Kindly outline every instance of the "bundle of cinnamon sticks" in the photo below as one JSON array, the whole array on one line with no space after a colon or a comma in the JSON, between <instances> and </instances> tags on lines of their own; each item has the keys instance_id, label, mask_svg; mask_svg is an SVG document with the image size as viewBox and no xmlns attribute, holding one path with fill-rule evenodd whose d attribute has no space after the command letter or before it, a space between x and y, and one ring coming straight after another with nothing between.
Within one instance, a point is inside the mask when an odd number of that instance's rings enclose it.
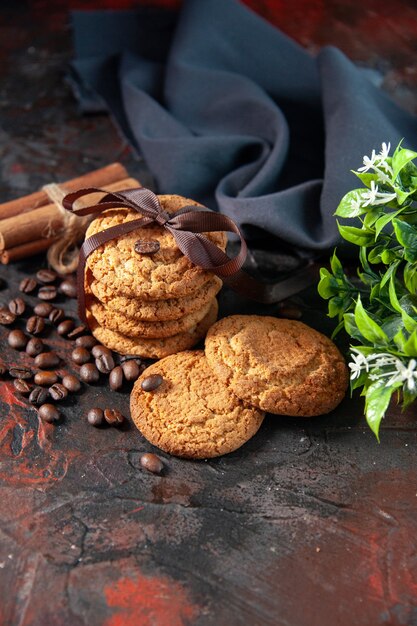
<instances>
[{"instance_id":1,"label":"bundle of cinnamon sticks","mask_svg":"<svg viewBox=\"0 0 417 626\"><path fill-rule=\"evenodd\" d=\"M29 195L0 204L0 260L4 265L45 251L64 234L64 217L62 212L56 204L52 202L45 191L41 190ZM112 192L139 186L139 182L130 177L124 167L117 162L93 171L84 175L59 184L62 189L67 193L86 187L96 187Z\"/></svg>"}]
</instances>

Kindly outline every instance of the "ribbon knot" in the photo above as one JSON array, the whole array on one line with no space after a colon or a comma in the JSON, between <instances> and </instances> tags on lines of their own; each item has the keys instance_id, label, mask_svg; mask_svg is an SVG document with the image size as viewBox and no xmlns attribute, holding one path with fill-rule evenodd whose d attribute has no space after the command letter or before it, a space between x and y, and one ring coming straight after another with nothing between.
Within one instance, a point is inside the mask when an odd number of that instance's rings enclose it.
<instances>
[{"instance_id":1,"label":"ribbon knot","mask_svg":"<svg viewBox=\"0 0 417 626\"><path fill-rule=\"evenodd\" d=\"M132 189L111 193L95 188L85 188L66 195L62 202L64 208L78 216L93 214L99 214L105 210L113 208L125 208L137 211L142 217L106 229L86 239L80 250L77 272L78 306L80 319L87 323L85 302L84 279L86 260L92 252L110 240L120 237L149 224L155 222L170 232L174 238L179 249L195 265L214 273L233 289L245 296L264 303L276 302L290 296L316 280L316 270L312 273L311 268L279 283L272 285L263 285L241 270L247 254L247 246L239 227L227 216L211 211L204 207L186 206L171 216L163 210L158 198L151 190L144 188ZM234 258L230 258L227 254L206 237L205 233L221 231L233 232L240 238L240 250ZM80 198L97 192L105 194L97 204L78 208L74 207L75 202Z\"/></svg>"}]
</instances>

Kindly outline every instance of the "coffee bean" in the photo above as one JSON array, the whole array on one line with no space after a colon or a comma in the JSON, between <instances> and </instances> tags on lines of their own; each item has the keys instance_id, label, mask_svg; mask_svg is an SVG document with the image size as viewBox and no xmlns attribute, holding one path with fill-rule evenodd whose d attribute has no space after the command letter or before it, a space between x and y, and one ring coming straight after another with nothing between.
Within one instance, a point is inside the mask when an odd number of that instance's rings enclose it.
<instances>
[{"instance_id":1,"label":"coffee bean","mask_svg":"<svg viewBox=\"0 0 417 626\"><path fill-rule=\"evenodd\" d=\"M90 425L94 426L98 426L102 424L104 419L104 413L102 409L100 408L94 408L90 409L87 415L87 420Z\"/></svg>"},{"instance_id":2,"label":"coffee bean","mask_svg":"<svg viewBox=\"0 0 417 626\"><path fill-rule=\"evenodd\" d=\"M57 295L57 291L56 287L48 285L45 285L40 288L38 292L38 296L41 300L50 301L55 299Z\"/></svg>"},{"instance_id":3,"label":"coffee bean","mask_svg":"<svg viewBox=\"0 0 417 626\"><path fill-rule=\"evenodd\" d=\"M48 317L50 321L54 324L58 324L65 318L65 314L63 310L58 308L52 308L52 309Z\"/></svg>"},{"instance_id":4,"label":"coffee bean","mask_svg":"<svg viewBox=\"0 0 417 626\"><path fill-rule=\"evenodd\" d=\"M87 349L91 349L92 348L98 343L94 336L87 335L76 337L75 344L78 347L82 347Z\"/></svg>"},{"instance_id":5,"label":"coffee bean","mask_svg":"<svg viewBox=\"0 0 417 626\"><path fill-rule=\"evenodd\" d=\"M41 302L37 304L36 304L34 308L34 313L39 316L44 318L48 317L53 309L54 309L53 305L47 302Z\"/></svg>"},{"instance_id":6,"label":"coffee bean","mask_svg":"<svg viewBox=\"0 0 417 626\"><path fill-rule=\"evenodd\" d=\"M86 332L86 326L84 325L79 325L67 334L67 338L70 339L75 339Z\"/></svg>"},{"instance_id":7,"label":"coffee bean","mask_svg":"<svg viewBox=\"0 0 417 626\"><path fill-rule=\"evenodd\" d=\"M137 240L134 245L134 249L136 253L144 255L150 255L154 254L159 251L160 247L159 241L153 240L147 241L141 240Z\"/></svg>"},{"instance_id":8,"label":"coffee bean","mask_svg":"<svg viewBox=\"0 0 417 626\"><path fill-rule=\"evenodd\" d=\"M58 401L59 401L66 398L68 394L68 391L66 387L60 383L55 383L48 389L49 393L53 400Z\"/></svg>"},{"instance_id":9,"label":"coffee bean","mask_svg":"<svg viewBox=\"0 0 417 626\"><path fill-rule=\"evenodd\" d=\"M69 319L66 319L59 324L57 328L57 333L61 336L65 336L73 329L75 325L73 321Z\"/></svg>"},{"instance_id":10,"label":"coffee bean","mask_svg":"<svg viewBox=\"0 0 417 626\"><path fill-rule=\"evenodd\" d=\"M104 417L106 422L111 425L119 425L123 423L124 419L124 417L120 411L116 409L108 409L108 408L104 410Z\"/></svg>"},{"instance_id":11,"label":"coffee bean","mask_svg":"<svg viewBox=\"0 0 417 626\"><path fill-rule=\"evenodd\" d=\"M44 387L48 387L52 385L57 382L58 378L57 374L53 371L40 371L35 374L34 379L35 384Z\"/></svg>"},{"instance_id":12,"label":"coffee bean","mask_svg":"<svg viewBox=\"0 0 417 626\"><path fill-rule=\"evenodd\" d=\"M36 273L36 277L38 281L44 284L52 283L56 280L57 276L56 272L52 270L46 269L41 269Z\"/></svg>"},{"instance_id":13,"label":"coffee bean","mask_svg":"<svg viewBox=\"0 0 417 626\"><path fill-rule=\"evenodd\" d=\"M68 279L62 282L59 287L59 291L69 298L76 298L77 296L77 285L75 281Z\"/></svg>"},{"instance_id":14,"label":"coffee bean","mask_svg":"<svg viewBox=\"0 0 417 626\"><path fill-rule=\"evenodd\" d=\"M112 355L103 354L94 360L97 368L100 372L105 374L109 374L115 366L115 363Z\"/></svg>"},{"instance_id":15,"label":"coffee bean","mask_svg":"<svg viewBox=\"0 0 417 626\"><path fill-rule=\"evenodd\" d=\"M91 355L89 351L85 348L81 347L77 347L72 351L71 356L72 360L78 365L82 365L86 363L91 360Z\"/></svg>"},{"instance_id":16,"label":"coffee bean","mask_svg":"<svg viewBox=\"0 0 417 626\"><path fill-rule=\"evenodd\" d=\"M3 377L6 373L8 371L5 365L1 364L0 365L0 376L2 376Z\"/></svg>"},{"instance_id":17,"label":"coffee bean","mask_svg":"<svg viewBox=\"0 0 417 626\"><path fill-rule=\"evenodd\" d=\"M82 365L79 372L79 375L82 381L88 383L88 384L96 382L99 380L99 371L93 363L87 363Z\"/></svg>"},{"instance_id":18,"label":"coffee bean","mask_svg":"<svg viewBox=\"0 0 417 626\"><path fill-rule=\"evenodd\" d=\"M160 458L156 455L152 453L146 453L141 456L140 461L140 465L145 469L152 473L156 474L160 474L163 470L164 466Z\"/></svg>"},{"instance_id":19,"label":"coffee bean","mask_svg":"<svg viewBox=\"0 0 417 626\"><path fill-rule=\"evenodd\" d=\"M19 316L23 314L26 308L26 305L23 299L19 297L18 297L11 300L8 305L9 311L13 314L17 316Z\"/></svg>"},{"instance_id":20,"label":"coffee bean","mask_svg":"<svg viewBox=\"0 0 417 626\"><path fill-rule=\"evenodd\" d=\"M25 278L20 281L19 286L19 290L24 293L31 293L35 290L37 286L37 282L35 279L31 278Z\"/></svg>"},{"instance_id":21,"label":"coffee bean","mask_svg":"<svg viewBox=\"0 0 417 626\"><path fill-rule=\"evenodd\" d=\"M21 394L25 396L27 396L31 393L32 387L26 380L19 379L15 379L13 382L14 388Z\"/></svg>"},{"instance_id":22,"label":"coffee bean","mask_svg":"<svg viewBox=\"0 0 417 626\"><path fill-rule=\"evenodd\" d=\"M41 334L45 327L45 322L43 318L41 316L35 315L33 316L32 316L27 320L26 327L27 332L32 333L30 334L36 335Z\"/></svg>"},{"instance_id":23,"label":"coffee bean","mask_svg":"<svg viewBox=\"0 0 417 626\"><path fill-rule=\"evenodd\" d=\"M20 330L17 329L10 331L7 338L9 346L17 350L24 350L27 345L28 341L28 337Z\"/></svg>"},{"instance_id":24,"label":"coffee bean","mask_svg":"<svg viewBox=\"0 0 417 626\"><path fill-rule=\"evenodd\" d=\"M31 379L33 375L33 373L31 369L27 367L23 366L12 366L9 370L9 374L14 378L16 378L24 380Z\"/></svg>"},{"instance_id":25,"label":"coffee bean","mask_svg":"<svg viewBox=\"0 0 417 626\"><path fill-rule=\"evenodd\" d=\"M42 340L38 338L31 338L28 342L26 348L26 352L29 356L34 357L38 356L42 352L44 348L44 344Z\"/></svg>"},{"instance_id":26,"label":"coffee bean","mask_svg":"<svg viewBox=\"0 0 417 626\"><path fill-rule=\"evenodd\" d=\"M81 384L79 380L76 376L69 374L62 378L62 384L68 391L72 392L76 392L80 390L81 386Z\"/></svg>"},{"instance_id":27,"label":"coffee bean","mask_svg":"<svg viewBox=\"0 0 417 626\"><path fill-rule=\"evenodd\" d=\"M141 387L144 391L148 392L156 390L162 383L163 381L162 375L156 374L147 377L143 379L141 383Z\"/></svg>"},{"instance_id":28,"label":"coffee bean","mask_svg":"<svg viewBox=\"0 0 417 626\"><path fill-rule=\"evenodd\" d=\"M66 376L70 374L70 372L66 369L56 369L55 371L58 377L59 378L63 379Z\"/></svg>"},{"instance_id":29,"label":"coffee bean","mask_svg":"<svg viewBox=\"0 0 417 626\"><path fill-rule=\"evenodd\" d=\"M97 358L103 355L112 356L112 351L108 348L100 344L98 344L93 347L91 351L94 358Z\"/></svg>"},{"instance_id":30,"label":"coffee bean","mask_svg":"<svg viewBox=\"0 0 417 626\"><path fill-rule=\"evenodd\" d=\"M59 356L55 352L51 351L52 352L44 352L37 355L34 361L36 367L43 369L54 368L59 364L60 360Z\"/></svg>"},{"instance_id":31,"label":"coffee bean","mask_svg":"<svg viewBox=\"0 0 417 626\"><path fill-rule=\"evenodd\" d=\"M38 412L39 417L45 422L49 423L53 423L57 421L60 417L60 413L58 409L52 404L46 403L48 404L43 404L39 407Z\"/></svg>"},{"instance_id":32,"label":"coffee bean","mask_svg":"<svg viewBox=\"0 0 417 626\"><path fill-rule=\"evenodd\" d=\"M4 325L8 325L12 324L15 320L16 319L16 315L12 313L8 310L3 307L0 310L0 324Z\"/></svg>"},{"instance_id":33,"label":"coffee bean","mask_svg":"<svg viewBox=\"0 0 417 626\"><path fill-rule=\"evenodd\" d=\"M30 393L29 397L29 401L31 404L38 405L42 405L46 400L48 396L48 392L47 389L39 387L34 387Z\"/></svg>"},{"instance_id":34,"label":"coffee bean","mask_svg":"<svg viewBox=\"0 0 417 626\"><path fill-rule=\"evenodd\" d=\"M129 360L122 363L121 366L123 370L124 375L127 381L136 381L139 376L141 372L140 368L136 361L132 360Z\"/></svg>"},{"instance_id":35,"label":"coffee bean","mask_svg":"<svg viewBox=\"0 0 417 626\"><path fill-rule=\"evenodd\" d=\"M118 367L113 368L111 372L110 371L109 381L109 385L112 390L116 391L122 387L123 383L123 371L121 366L116 366Z\"/></svg>"}]
</instances>

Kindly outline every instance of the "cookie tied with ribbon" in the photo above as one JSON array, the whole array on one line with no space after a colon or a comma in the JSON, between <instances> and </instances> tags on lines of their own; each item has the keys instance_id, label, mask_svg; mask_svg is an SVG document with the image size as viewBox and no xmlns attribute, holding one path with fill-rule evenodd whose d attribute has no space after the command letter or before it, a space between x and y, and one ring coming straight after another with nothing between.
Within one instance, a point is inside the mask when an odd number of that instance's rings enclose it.
<instances>
[{"instance_id":1,"label":"cookie tied with ribbon","mask_svg":"<svg viewBox=\"0 0 417 626\"><path fill-rule=\"evenodd\" d=\"M163 209L157 196L151 190L141 187L112 193L95 188L82 189L64 196L63 207L78 216L99 214L108 209L124 208L138 213L138 218L105 229L87 238L81 248L77 273L79 314L81 319L87 323L84 278L86 262L90 254L104 244L134 231L138 230L139 247L144 245L145 237L141 237L140 229L154 222L168 231L174 238L179 249L195 266L211 272L221 278L224 283L246 297L266 303L276 302L289 296L311 283L313 275L310 269L274 285L263 285L242 270L247 254L247 246L241 231L231 218L202 207L193 205L185 206L171 215ZM219 231L235 233L240 239L240 249L237 255L231 258L204 234ZM105 194L99 202L88 206L75 207L76 200L98 193Z\"/></svg>"}]
</instances>

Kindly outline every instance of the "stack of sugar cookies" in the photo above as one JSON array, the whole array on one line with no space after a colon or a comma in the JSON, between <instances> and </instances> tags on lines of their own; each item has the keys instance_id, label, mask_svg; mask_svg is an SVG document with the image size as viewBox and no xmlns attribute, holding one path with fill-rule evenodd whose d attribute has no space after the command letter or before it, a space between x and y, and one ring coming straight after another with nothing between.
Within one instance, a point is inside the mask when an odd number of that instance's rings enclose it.
<instances>
[{"instance_id":1,"label":"stack of sugar cookies","mask_svg":"<svg viewBox=\"0 0 417 626\"><path fill-rule=\"evenodd\" d=\"M160 225L153 223L111 241L96 249L87 259L85 281L87 317L94 336L104 345L122 354L136 355L146 358L157 359L192 347L202 339L211 325L216 321L218 309L216 296L222 285L222 281L212 273L195 266L180 251L173 236ZM86 234L87 238L103 230L139 218L138 213L125 207L105 211L90 224ZM177 195L157 196L164 211L172 215L186 205L199 205L195 202ZM228 240L224 232L214 232L205 235L224 251Z\"/></svg>"},{"instance_id":2,"label":"stack of sugar cookies","mask_svg":"<svg viewBox=\"0 0 417 626\"><path fill-rule=\"evenodd\" d=\"M308 417L330 412L340 403L347 391L348 373L344 358L329 338L301 322L267 316L247 315L235 315L220 320L211 327L207 334L204 351L187 351L167 357L148 367L134 385L131 396L131 417L141 433L154 445L171 454L191 458L209 458L232 452L250 439L258 431L266 412L281 415Z\"/></svg>"}]
</instances>

